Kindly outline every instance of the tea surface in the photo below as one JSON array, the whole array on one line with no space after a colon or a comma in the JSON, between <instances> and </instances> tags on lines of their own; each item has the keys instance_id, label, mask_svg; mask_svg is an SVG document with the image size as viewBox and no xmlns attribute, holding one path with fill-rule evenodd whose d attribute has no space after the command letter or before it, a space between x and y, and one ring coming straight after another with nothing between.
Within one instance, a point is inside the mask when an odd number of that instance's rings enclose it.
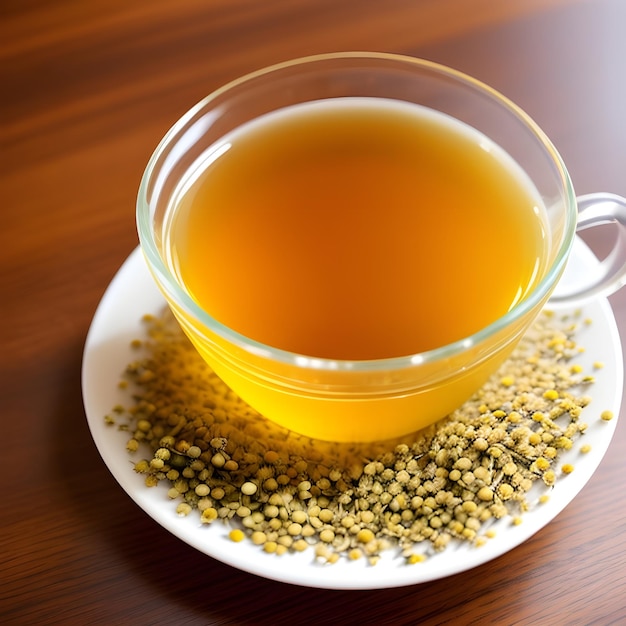
<instances>
[{"instance_id":1,"label":"tea surface","mask_svg":"<svg viewBox=\"0 0 626 626\"><path fill-rule=\"evenodd\" d=\"M466 337L502 316L534 287L545 253L543 210L537 192L509 156L477 131L432 110L388 100L352 98L294 106L252 122L226 136L188 178L171 211L167 236L173 270L197 302L216 320L259 342L309 356L360 360L402 356L432 349Z\"/></svg>"}]
</instances>

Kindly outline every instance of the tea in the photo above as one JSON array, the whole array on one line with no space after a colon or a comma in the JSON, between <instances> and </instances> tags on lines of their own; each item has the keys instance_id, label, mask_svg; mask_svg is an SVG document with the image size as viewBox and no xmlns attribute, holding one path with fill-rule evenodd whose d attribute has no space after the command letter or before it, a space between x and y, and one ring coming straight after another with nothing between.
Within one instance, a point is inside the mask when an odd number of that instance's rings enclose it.
<instances>
[{"instance_id":1,"label":"tea","mask_svg":"<svg viewBox=\"0 0 626 626\"><path fill-rule=\"evenodd\" d=\"M421 106L376 98L343 98L291 106L243 125L210 148L185 178L169 208L166 232L172 270L194 299L216 320L256 341L288 351L321 358L359 360L404 356L428 350L465 338L501 317L532 290L548 257L542 203L531 182L509 155L479 132L447 116Z\"/></svg>"}]
</instances>

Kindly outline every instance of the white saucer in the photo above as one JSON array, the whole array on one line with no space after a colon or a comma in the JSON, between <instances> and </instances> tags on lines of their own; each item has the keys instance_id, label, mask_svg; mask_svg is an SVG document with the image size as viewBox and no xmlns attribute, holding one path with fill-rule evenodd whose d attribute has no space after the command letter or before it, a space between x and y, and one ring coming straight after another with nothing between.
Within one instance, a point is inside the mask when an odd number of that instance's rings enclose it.
<instances>
[{"instance_id":1,"label":"white saucer","mask_svg":"<svg viewBox=\"0 0 626 626\"><path fill-rule=\"evenodd\" d=\"M582 316L593 320L592 325L582 326L575 340L587 350L576 360L590 373L596 361L604 362L604 368L595 372L597 380L589 390L593 402L585 409L582 419L590 425L580 442L561 456L561 462L576 465L573 473L558 480L550 495L549 501L524 513L522 525L514 525L504 517L492 526L497 535L481 547L464 544L451 546L420 563L409 565L391 549L375 566L367 565L364 558L354 562L344 559L332 565L315 562L313 549L298 553L278 556L266 553L249 541L234 544L228 537L229 527L219 522L203 526L196 511L183 518L176 514L176 503L168 498L165 483L151 489L145 486L143 477L134 472L132 463L150 454L130 456L125 447L129 434L105 424L104 417L116 404L129 405L129 399L117 386L121 374L134 357L130 345L131 340L144 337L140 318L146 313L158 313L165 303L148 272L141 252L137 249L127 259L104 294L93 320L85 345L82 376L83 397L89 426L100 454L115 478L137 504L161 525L183 541L212 557L237 568L271 579L305 586L339 589L369 589L403 586L434 580L472 568L491 560L518 546L552 520L577 494L589 480L605 454L615 429L621 403L623 379L623 360L617 327L608 301L600 299L582 307ZM596 263L596 259L581 241L577 240L564 280L568 282ZM602 421L598 415L607 408L616 414L611 422ZM583 455L578 452L581 443L591 444L591 451Z\"/></svg>"}]
</instances>

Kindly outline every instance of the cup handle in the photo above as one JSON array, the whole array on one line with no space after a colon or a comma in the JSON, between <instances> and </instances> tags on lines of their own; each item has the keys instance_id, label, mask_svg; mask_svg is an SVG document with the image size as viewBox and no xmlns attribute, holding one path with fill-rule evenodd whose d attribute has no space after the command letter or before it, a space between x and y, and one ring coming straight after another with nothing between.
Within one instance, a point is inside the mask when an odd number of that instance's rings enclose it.
<instances>
[{"instance_id":1,"label":"cup handle","mask_svg":"<svg viewBox=\"0 0 626 626\"><path fill-rule=\"evenodd\" d=\"M597 270L591 279L564 294L553 294L550 299L550 303L559 304L573 303L599 296L607 296L619 290L626 282L626 198L611 193L594 193L577 197L578 213L577 232L604 224L613 224L618 234L613 247L606 258L599 263Z\"/></svg>"}]
</instances>

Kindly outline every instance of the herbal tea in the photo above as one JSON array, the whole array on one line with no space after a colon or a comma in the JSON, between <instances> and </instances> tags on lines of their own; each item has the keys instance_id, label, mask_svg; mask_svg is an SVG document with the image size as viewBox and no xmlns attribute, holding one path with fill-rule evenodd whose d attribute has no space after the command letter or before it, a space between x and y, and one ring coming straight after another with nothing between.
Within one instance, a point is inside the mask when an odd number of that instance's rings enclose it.
<instances>
[{"instance_id":1,"label":"herbal tea","mask_svg":"<svg viewBox=\"0 0 626 626\"><path fill-rule=\"evenodd\" d=\"M547 258L542 202L524 173L503 150L475 130L440 113L412 104L373 98L345 98L292 106L247 123L213 146L183 182L169 210L166 234L172 270L203 309L223 324L256 341L285 350L316 357L357 360L403 356L428 350L465 338L502 316L533 289Z\"/></svg>"}]
</instances>

